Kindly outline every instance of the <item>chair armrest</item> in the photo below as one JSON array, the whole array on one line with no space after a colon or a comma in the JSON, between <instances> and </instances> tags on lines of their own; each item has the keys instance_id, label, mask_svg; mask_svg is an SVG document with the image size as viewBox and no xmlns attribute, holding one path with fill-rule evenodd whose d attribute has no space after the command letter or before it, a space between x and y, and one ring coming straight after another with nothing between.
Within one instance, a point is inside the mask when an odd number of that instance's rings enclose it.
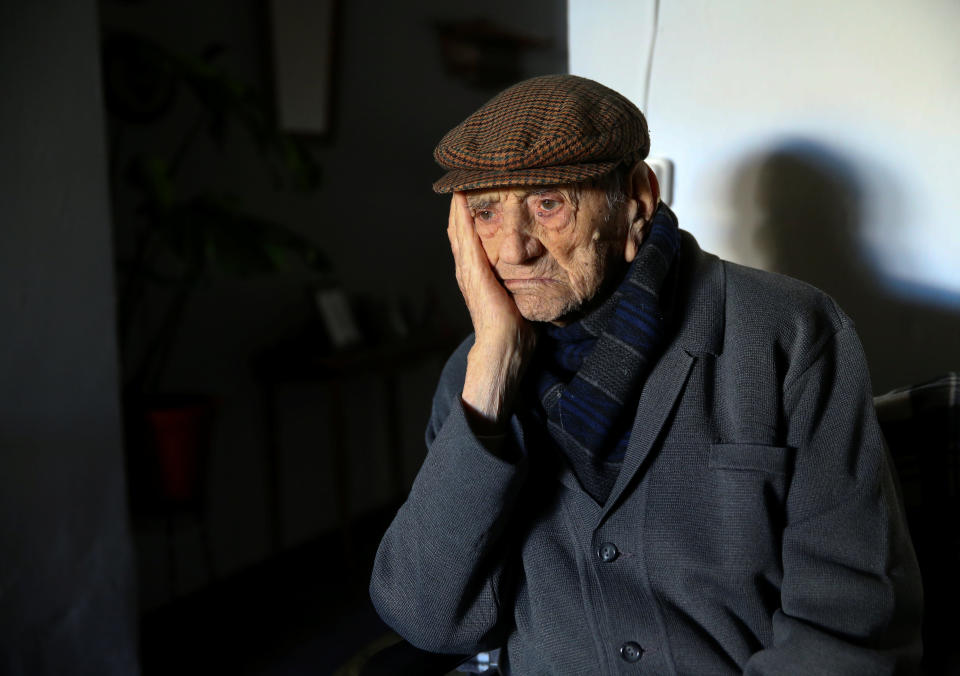
<instances>
[{"instance_id":1,"label":"chair armrest","mask_svg":"<svg viewBox=\"0 0 960 676\"><path fill-rule=\"evenodd\" d=\"M442 676L453 670L461 663L471 656L465 655L453 655L432 653L418 649L406 641L402 640L385 648L371 657L360 669L359 676Z\"/></svg>"}]
</instances>

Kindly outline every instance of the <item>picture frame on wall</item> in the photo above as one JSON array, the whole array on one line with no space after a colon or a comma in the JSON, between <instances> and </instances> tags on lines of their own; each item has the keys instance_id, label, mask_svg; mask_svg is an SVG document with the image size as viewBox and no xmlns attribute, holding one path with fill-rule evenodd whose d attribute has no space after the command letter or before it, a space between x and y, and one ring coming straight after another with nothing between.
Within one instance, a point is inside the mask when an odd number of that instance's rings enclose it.
<instances>
[{"instance_id":1,"label":"picture frame on wall","mask_svg":"<svg viewBox=\"0 0 960 676\"><path fill-rule=\"evenodd\" d=\"M317 308L327 335L333 348L338 350L352 346L362 342L363 337L356 320L349 301L343 290L337 287L316 289L314 296Z\"/></svg>"},{"instance_id":2,"label":"picture frame on wall","mask_svg":"<svg viewBox=\"0 0 960 676\"><path fill-rule=\"evenodd\" d=\"M272 49L275 106L278 127L284 132L327 137L332 130L334 60L336 32L335 28L337 0L268 0Z\"/></svg>"}]
</instances>

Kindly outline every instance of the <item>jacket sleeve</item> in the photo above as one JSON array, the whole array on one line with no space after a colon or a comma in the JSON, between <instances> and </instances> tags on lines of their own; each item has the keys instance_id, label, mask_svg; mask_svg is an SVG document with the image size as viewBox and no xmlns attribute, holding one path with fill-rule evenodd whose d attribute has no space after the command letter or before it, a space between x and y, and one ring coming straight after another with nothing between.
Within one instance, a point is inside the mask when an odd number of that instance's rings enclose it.
<instances>
[{"instance_id":1,"label":"jacket sleeve","mask_svg":"<svg viewBox=\"0 0 960 676\"><path fill-rule=\"evenodd\" d=\"M496 646L503 638L502 614L512 615L512 609L500 607L499 594L505 582L504 529L526 471L526 462L514 437L509 434L493 453L488 440L477 439L469 427L459 395L462 378L455 354L441 378L427 431L428 454L407 498L383 537L375 559L370 588L371 599L382 619L415 647L434 652L471 654Z\"/></svg>"},{"instance_id":2,"label":"jacket sleeve","mask_svg":"<svg viewBox=\"0 0 960 676\"><path fill-rule=\"evenodd\" d=\"M745 668L746 674L835 674L844 676L913 673L919 671L922 592L917 564L903 514L899 489L873 408L867 367L856 334L848 321L824 344L804 370L786 383L784 401L789 444L796 449L794 472L787 497L782 552L783 576L780 608L773 614L773 645L753 655Z\"/></svg>"}]
</instances>

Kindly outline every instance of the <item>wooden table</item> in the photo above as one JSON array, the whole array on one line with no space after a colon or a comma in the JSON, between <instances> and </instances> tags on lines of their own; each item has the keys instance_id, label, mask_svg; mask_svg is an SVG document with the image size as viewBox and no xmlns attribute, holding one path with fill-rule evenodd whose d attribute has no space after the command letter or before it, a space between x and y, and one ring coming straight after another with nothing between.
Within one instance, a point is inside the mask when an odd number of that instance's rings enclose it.
<instances>
[{"instance_id":1,"label":"wooden table","mask_svg":"<svg viewBox=\"0 0 960 676\"><path fill-rule=\"evenodd\" d=\"M459 337L448 331L416 334L376 345L360 347L325 353L312 349L302 340L279 344L257 354L252 361L252 368L262 396L265 427L264 459L266 469L265 484L268 524L273 553L278 553L283 547L283 521L281 509L281 469L282 457L279 438L279 413L277 393L281 386L291 383L325 383L330 389L329 409L338 523L343 533L345 551L351 550L350 524L351 488L350 462L342 396L343 385L349 379L371 374L382 378L385 401L389 472L393 479L392 492L398 501L404 499L406 491L399 409L398 377L401 370L413 364L433 359L444 360L459 343Z\"/></svg>"}]
</instances>

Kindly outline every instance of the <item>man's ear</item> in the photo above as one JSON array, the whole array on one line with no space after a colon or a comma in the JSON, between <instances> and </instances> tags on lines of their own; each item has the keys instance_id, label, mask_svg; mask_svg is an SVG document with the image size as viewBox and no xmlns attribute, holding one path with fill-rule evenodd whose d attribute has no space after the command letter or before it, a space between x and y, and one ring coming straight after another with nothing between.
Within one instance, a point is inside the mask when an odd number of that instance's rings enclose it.
<instances>
[{"instance_id":1,"label":"man's ear","mask_svg":"<svg viewBox=\"0 0 960 676\"><path fill-rule=\"evenodd\" d=\"M645 228L651 220L659 203L660 190L658 181L654 172L646 163L640 161L634 166L629 175L628 184L627 213L630 220L624 251L625 260L628 264L633 261L645 236Z\"/></svg>"}]
</instances>

